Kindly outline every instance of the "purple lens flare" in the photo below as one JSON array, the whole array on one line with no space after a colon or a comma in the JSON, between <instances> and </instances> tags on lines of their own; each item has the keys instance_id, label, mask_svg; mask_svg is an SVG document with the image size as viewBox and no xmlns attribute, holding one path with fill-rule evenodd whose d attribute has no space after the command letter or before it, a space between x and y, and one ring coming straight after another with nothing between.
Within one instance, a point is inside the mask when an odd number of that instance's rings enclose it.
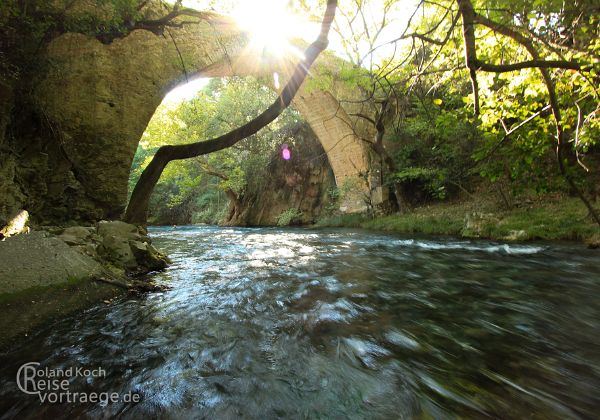
<instances>
[{"instance_id":1,"label":"purple lens flare","mask_svg":"<svg viewBox=\"0 0 600 420\"><path fill-rule=\"evenodd\" d=\"M291 152L288 148L288 146L289 145L285 144L283 145L282 146L282 158L287 161L291 159Z\"/></svg>"}]
</instances>

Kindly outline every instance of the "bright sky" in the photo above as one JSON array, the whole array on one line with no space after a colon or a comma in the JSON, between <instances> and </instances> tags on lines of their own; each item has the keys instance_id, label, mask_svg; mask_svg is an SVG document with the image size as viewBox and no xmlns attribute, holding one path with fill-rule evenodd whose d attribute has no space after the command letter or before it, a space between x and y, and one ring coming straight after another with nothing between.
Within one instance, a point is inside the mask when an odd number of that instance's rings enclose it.
<instances>
[{"instance_id":1,"label":"bright sky","mask_svg":"<svg viewBox=\"0 0 600 420\"><path fill-rule=\"evenodd\" d=\"M181 85L170 91L164 98L163 102L170 104L176 104L183 101L188 101L194 98L198 91L207 85L210 79L208 78L195 78L197 79L191 80L187 83Z\"/></svg>"},{"instance_id":2,"label":"bright sky","mask_svg":"<svg viewBox=\"0 0 600 420\"><path fill-rule=\"evenodd\" d=\"M318 36L321 22L309 21L305 17L292 13L298 0L184 0L183 5L201 10L211 10L232 16L238 21L240 26L250 34L250 46L261 50L265 49L276 56L295 51L288 41L295 38L300 38L310 42ZM388 27L382 31L377 41L377 45L385 43L397 37L403 30L414 8L415 0L400 1L388 14ZM189 83L179 86L168 94L165 100L174 103L191 99L203 87L208 83L208 79L195 79ZM381 21L384 0L369 0L364 10L365 18L374 24ZM336 23L342 32L350 33L344 14L350 18L356 11L343 5L354 3L340 0L344 12L337 10ZM342 58L347 56L342 39L333 29L329 35L330 41L329 49ZM389 46L378 50L375 59L392 53L393 47ZM361 56L369 51L369 43L358 43ZM363 31L360 18L353 24L355 32L359 33ZM319 0L308 0L309 5L317 5ZM323 9L315 6L314 10ZM349 35L343 37L348 39Z\"/></svg>"}]
</instances>

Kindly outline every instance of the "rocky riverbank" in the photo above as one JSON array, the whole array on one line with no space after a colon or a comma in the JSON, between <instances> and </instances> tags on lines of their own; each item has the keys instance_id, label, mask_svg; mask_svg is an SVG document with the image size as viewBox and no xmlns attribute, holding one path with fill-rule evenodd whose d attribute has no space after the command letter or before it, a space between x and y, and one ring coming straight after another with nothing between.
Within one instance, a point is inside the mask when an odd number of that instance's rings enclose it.
<instances>
[{"instance_id":1,"label":"rocky riverbank","mask_svg":"<svg viewBox=\"0 0 600 420\"><path fill-rule=\"evenodd\" d=\"M145 229L118 221L102 221L92 226L39 227L27 233L7 238L0 242L0 309L4 315L0 318L0 328L3 332L0 342L0 347L4 347L14 340L53 318L83 309L91 304L110 299L128 289L143 288L148 284L135 279L144 274L163 269L169 264L169 258L153 247Z\"/></svg>"}]
</instances>

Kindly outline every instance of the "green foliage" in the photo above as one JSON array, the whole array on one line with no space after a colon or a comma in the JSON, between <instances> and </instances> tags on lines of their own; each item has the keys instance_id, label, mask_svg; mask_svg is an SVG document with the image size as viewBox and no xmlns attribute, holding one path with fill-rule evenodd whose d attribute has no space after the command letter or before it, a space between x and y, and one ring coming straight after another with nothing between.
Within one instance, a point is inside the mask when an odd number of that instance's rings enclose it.
<instances>
[{"instance_id":1,"label":"green foliage","mask_svg":"<svg viewBox=\"0 0 600 420\"><path fill-rule=\"evenodd\" d=\"M386 216L369 219L359 215L346 215L321 218L316 225L320 227L354 227L410 234L420 233L425 234L462 236L465 225L465 215L473 211L479 211L483 205L486 212L493 211L492 216L499 221L488 226L486 234L490 239L504 239L512 237L515 232L521 232L520 240L584 240L597 237L597 226L586 216L587 210L578 199L572 198L555 201L547 197L542 203L534 203L507 211L499 211L493 203L471 202L455 204L440 204L418 208L409 213Z\"/></svg>"},{"instance_id":2,"label":"green foliage","mask_svg":"<svg viewBox=\"0 0 600 420\"><path fill-rule=\"evenodd\" d=\"M451 198L458 190L457 186L467 182L471 176L472 154L477 145L481 140L481 135L476 126L464 118L461 108L449 109L452 105L456 106L458 95L447 93L443 103L446 108L439 108L442 104L435 100L412 103L412 115L406 117L400 126L386 138L391 149L395 151L394 156L398 170L395 174L388 174L388 182L399 182L414 202Z\"/></svg>"},{"instance_id":3,"label":"green foliage","mask_svg":"<svg viewBox=\"0 0 600 420\"><path fill-rule=\"evenodd\" d=\"M270 160L282 143L294 144L294 134L303 123L297 111L289 108L272 124L234 147L194 159L172 162L164 171L151 200L150 212L155 218L149 218L154 222L166 222L174 218L178 220L178 224L189 222L208 223L222 222L227 213L228 201L224 193L230 191L242 198L248 191L259 191L269 176L268 168ZM183 144L217 137L249 121L269 106L277 95L261 81L250 77L234 77L229 79L213 79L190 101L176 104L164 103L157 109L142 138L132 168L129 186L132 191L139 176L159 146L166 144Z\"/></svg>"},{"instance_id":4,"label":"green foliage","mask_svg":"<svg viewBox=\"0 0 600 420\"><path fill-rule=\"evenodd\" d=\"M289 208L281 213L277 218L277 222L278 226L288 226L295 223L298 223L303 214L302 211L295 208Z\"/></svg>"},{"instance_id":5,"label":"green foliage","mask_svg":"<svg viewBox=\"0 0 600 420\"><path fill-rule=\"evenodd\" d=\"M215 225L221 223L225 217L227 212L227 206L223 203L227 204L227 199L222 192L216 189L207 188L197 196L194 205L194 211L191 216L190 220L186 221L186 223L198 224L202 223Z\"/></svg>"},{"instance_id":6,"label":"green foliage","mask_svg":"<svg viewBox=\"0 0 600 420\"><path fill-rule=\"evenodd\" d=\"M326 215L318 219L315 225L318 227L353 227L357 228L362 226L365 221L370 219L366 216L361 214L338 214L334 215Z\"/></svg>"},{"instance_id":7,"label":"green foliage","mask_svg":"<svg viewBox=\"0 0 600 420\"><path fill-rule=\"evenodd\" d=\"M379 218L365 222L360 226L369 229L407 233L417 233L441 235L459 235L463 227L463 215L451 219L446 213L434 214L422 213L418 211L402 215L395 215Z\"/></svg>"},{"instance_id":8,"label":"green foliage","mask_svg":"<svg viewBox=\"0 0 600 420\"><path fill-rule=\"evenodd\" d=\"M444 184L447 178L446 173L442 170L417 167L407 167L402 170L397 172L394 176L395 180L403 184L418 183L425 192L432 197L438 199L444 199L446 196L446 187Z\"/></svg>"},{"instance_id":9,"label":"green foliage","mask_svg":"<svg viewBox=\"0 0 600 420\"><path fill-rule=\"evenodd\" d=\"M392 25L393 13L382 19L383 7L374 0L341 2L339 12L341 18L336 27L347 59L356 68L367 69L366 74L343 65L339 71L322 70L313 82L315 88L352 89L363 94L364 103L360 105L361 113L375 116L383 98L392 104L385 121L386 130L385 147L393 157L397 170L384 171L384 184L400 183L410 201L451 198L480 176L494 183L508 184L513 194L533 190L539 193L554 191L570 192L556 165L556 120L551 112L539 112L550 103L549 92L538 68L501 73L477 71L481 110L476 119L473 113L473 97L468 72L457 67L464 66L464 42L460 21L453 23L455 1L420 2L405 34L418 33L424 36L400 40L388 49L379 37L394 32L400 39L404 28ZM476 12L529 39L543 60L580 61L583 71L548 69L556 88L562 121L569 140L565 147L570 176L580 188L596 194L599 180L597 170L600 133L600 66L600 31L597 2L586 0L566 5L561 1L495 0L491 2L472 0ZM499 65L524 62L533 58L529 50L503 33L477 24L475 29L477 58L483 62ZM405 7L400 1L385 2L385 7ZM511 129L517 129L507 140L504 134ZM576 163L592 168L589 172L582 170ZM385 47L373 52L373 46L379 44Z\"/></svg>"},{"instance_id":10,"label":"green foliage","mask_svg":"<svg viewBox=\"0 0 600 420\"><path fill-rule=\"evenodd\" d=\"M338 188L337 192L340 200L343 201L348 195L353 193L354 191L361 190L361 188L364 184L364 181L359 178L355 177L347 177L343 182Z\"/></svg>"},{"instance_id":11,"label":"green foliage","mask_svg":"<svg viewBox=\"0 0 600 420\"><path fill-rule=\"evenodd\" d=\"M366 91L370 89L373 79L372 74L362 67L351 63L336 59L336 68L332 68L324 66L320 67L315 67L311 72L312 77L307 80L304 87L306 93L310 93L314 91L333 91L340 89L351 92L358 90Z\"/></svg>"},{"instance_id":12,"label":"green foliage","mask_svg":"<svg viewBox=\"0 0 600 420\"><path fill-rule=\"evenodd\" d=\"M324 213L327 216L335 215L333 214L337 213L340 206L341 198L341 194L340 189L336 186L335 186L328 189L326 193L328 198L326 208L325 206Z\"/></svg>"}]
</instances>

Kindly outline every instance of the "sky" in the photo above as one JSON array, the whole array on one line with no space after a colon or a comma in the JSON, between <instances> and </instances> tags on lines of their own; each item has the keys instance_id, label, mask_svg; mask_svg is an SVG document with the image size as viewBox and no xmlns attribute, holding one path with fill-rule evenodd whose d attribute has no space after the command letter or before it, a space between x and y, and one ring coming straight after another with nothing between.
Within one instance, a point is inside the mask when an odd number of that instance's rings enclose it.
<instances>
[{"instance_id":1,"label":"sky","mask_svg":"<svg viewBox=\"0 0 600 420\"><path fill-rule=\"evenodd\" d=\"M207 85L210 79L208 78L198 78L191 80L187 83L181 85L172 90L167 94L163 100L164 103L175 104L193 99L197 92Z\"/></svg>"}]
</instances>

